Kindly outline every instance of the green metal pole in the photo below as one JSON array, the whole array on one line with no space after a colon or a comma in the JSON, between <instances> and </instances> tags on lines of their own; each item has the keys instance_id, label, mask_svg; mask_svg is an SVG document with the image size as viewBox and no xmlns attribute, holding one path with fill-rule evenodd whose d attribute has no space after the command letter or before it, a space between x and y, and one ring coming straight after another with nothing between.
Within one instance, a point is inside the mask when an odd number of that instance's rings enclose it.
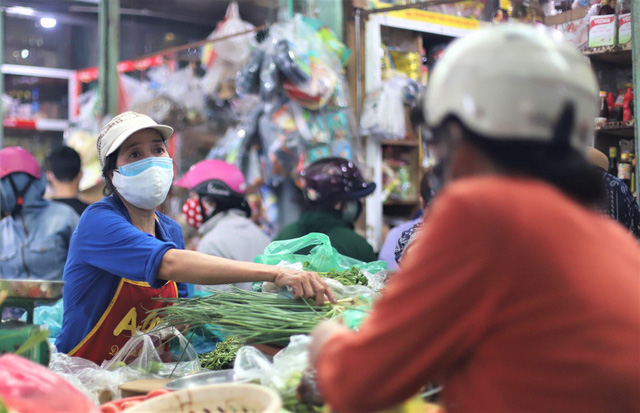
<instances>
[{"instance_id":1,"label":"green metal pole","mask_svg":"<svg viewBox=\"0 0 640 413\"><path fill-rule=\"evenodd\" d=\"M640 198L640 150L639 146L640 136L640 118L638 114L640 111L640 78L637 71L640 70L640 0L631 0L632 32L632 66L634 97L634 115L635 119L634 128L634 141L636 165L635 172L635 192Z\"/></svg>"},{"instance_id":2,"label":"green metal pole","mask_svg":"<svg viewBox=\"0 0 640 413\"><path fill-rule=\"evenodd\" d=\"M108 113L114 116L118 114L118 103L119 97L118 78L117 65L119 61L120 49L120 0L109 0L108 45L109 64L107 68L108 81L107 94L108 98L107 102L107 106Z\"/></svg>"},{"instance_id":3,"label":"green metal pole","mask_svg":"<svg viewBox=\"0 0 640 413\"><path fill-rule=\"evenodd\" d=\"M118 79L117 66L119 59L119 0L102 0L100 3L99 14L99 72L98 83L100 103L99 105L100 113L103 117L107 115L113 116L117 115L118 95Z\"/></svg>"},{"instance_id":4,"label":"green metal pole","mask_svg":"<svg viewBox=\"0 0 640 413\"><path fill-rule=\"evenodd\" d=\"M294 14L294 0L288 0L287 3L287 15L289 20L291 20L293 18Z\"/></svg>"}]
</instances>

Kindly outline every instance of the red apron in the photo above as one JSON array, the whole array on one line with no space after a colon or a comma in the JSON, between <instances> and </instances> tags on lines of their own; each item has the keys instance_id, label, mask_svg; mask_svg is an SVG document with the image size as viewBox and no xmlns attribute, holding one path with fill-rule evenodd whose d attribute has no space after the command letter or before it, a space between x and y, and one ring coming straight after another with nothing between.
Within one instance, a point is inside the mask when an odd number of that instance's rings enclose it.
<instances>
[{"instance_id":1,"label":"red apron","mask_svg":"<svg viewBox=\"0 0 640 413\"><path fill-rule=\"evenodd\" d=\"M146 319L149 311L166 306L164 302L152 298L178 298L178 292L176 283L172 281L157 289L151 288L148 283L129 280L123 277L114 296L98 322L82 341L72 350L67 354L91 360L99 365L104 361L111 359L126 343L136 330L147 332L159 323L158 317L152 320Z\"/></svg>"}]
</instances>

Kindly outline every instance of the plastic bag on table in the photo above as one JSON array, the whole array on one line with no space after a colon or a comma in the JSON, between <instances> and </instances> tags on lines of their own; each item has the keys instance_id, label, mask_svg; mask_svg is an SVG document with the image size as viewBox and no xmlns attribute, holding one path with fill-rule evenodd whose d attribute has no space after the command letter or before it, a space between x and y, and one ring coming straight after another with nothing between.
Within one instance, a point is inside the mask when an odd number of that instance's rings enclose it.
<instances>
[{"instance_id":1,"label":"plastic bag on table","mask_svg":"<svg viewBox=\"0 0 640 413\"><path fill-rule=\"evenodd\" d=\"M63 300L61 299L52 305L41 305L34 308L34 324L39 325L46 325L48 329L50 338L55 338L60 331L62 323L63 309Z\"/></svg>"},{"instance_id":2,"label":"plastic bag on table","mask_svg":"<svg viewBox=\"0 0 640 413\"><path fill-rule=\"evenodd\" d=\"M144 375L156 377L180 377L200 370L200 364L195 350L180 332L174 328L163 328L153 330L147 333L137 331L115 355L112 359L103 361L101 367L106 370L114 370L126 366L139 371Z\"/></svg>"},{"instance_id":3,"label":"plastic bag on table","mask_svg":"<svg viewBox=\"0 0 640 413\"><path fill-rule=\"evenodd\" d=\"M252 33L247 33L222 40L206 44L202 53L202 61L206 66L210 66L218 57L234 64L241 64L249 56L253 37ZM255 26L248 22L244 21L240 18L238 3L234 1L230 3L227 9L224 20L218 24L216 28L208 37L208 39L215 39L225 37L252 30Z\"/></svg>"},{"instance_id":4,"label":"plastic bag on table","mask_svg":"<svg viewBox=\"0 0 640 413\"><path fill-rule=\"evenodd\" d=\"M250 346L241 347L237 353L234 365L234 373L239 380L258 381L262 384L275 390L284 398L295 397L296 389L303 372L308 366L308 346L311 339L308 335L295 335L290 338L290 344L275 355L272 362L262 353L254 347Z\"/></svg>"},{"instance_id":5,"label":"plastic bag on table","mask_svg":"<svg viewBox=\"0 0 640 413\"><path fill-rule=\"evenodd\" d=\"M318 233L311 233L301 237L287 240L275 241L269 244L265 249L264 253L255 257L254 262L267 264L276 265L283 261L291 263L308 263L307 268L312 271L325 272L334 269L339 271L346 270L354 266L373 274L387 269L387 265L385 261L374 261L369 263L365 263L356 259L339 254L336 249L332 247L329 238L326 234ZM311 247L313 247L308 254L300 254L299 251Z\"/></svg>"},{"instance_id":6,"label":"plastic bag on table","mask_svg":"<svg viewBox=\"0 0 640 413\"><path fill-rule=\"evenodd\" d=\"M120 398L121 394L119 386L123 383L147 377L138 371L128 367L124 367L113 371L108 371L103 369L92 361L78 357L73 357L63 353L54 352L51 356L49 367L50 370L70 383L76 388L87 396L95 404L99 404L104 394L108 395L108 399Z\"/></svg>"},{"instance_id":7,"label":"plastic bag on table","mask_svg":"<svg viewBox=\"0 0 640 413\"><path fill-rule=\"evenodd\" d=\"M21 412L64 413L87 413L99 412L99 410L90 399L68 382L45 367L30 361L22 357L11 354L6 354L0 357L0 398L11 411Z\"/></svg>"}]
</instances>

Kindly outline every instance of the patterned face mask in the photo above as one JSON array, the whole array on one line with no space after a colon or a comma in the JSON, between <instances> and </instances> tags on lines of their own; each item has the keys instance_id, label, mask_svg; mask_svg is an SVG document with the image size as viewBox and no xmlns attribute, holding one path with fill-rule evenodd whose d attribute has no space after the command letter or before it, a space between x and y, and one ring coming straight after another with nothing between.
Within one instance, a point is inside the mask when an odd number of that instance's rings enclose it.
<instances>
[{"instance_id":1,"label":"patterned face mask","mask_svg":"<svg viewBox=\"0 0 640 413\"><path fill-rule=\"evenodd\" d=\"M200 202L196 199L191 198L186 200L182 207L182 212L188 224L193 227L197 229L201 226L203 222L203 218L202 211L200 206Z\"/></svg>"}]
</instances>

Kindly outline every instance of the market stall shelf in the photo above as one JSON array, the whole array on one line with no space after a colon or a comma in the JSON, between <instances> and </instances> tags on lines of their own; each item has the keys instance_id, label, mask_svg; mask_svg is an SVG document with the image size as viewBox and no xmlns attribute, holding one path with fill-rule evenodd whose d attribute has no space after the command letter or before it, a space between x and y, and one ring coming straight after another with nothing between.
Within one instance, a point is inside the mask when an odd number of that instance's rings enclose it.
<instances>
[{"instance_id":1,"label":"market stall shelf","mask_svg":"<svg viewBox=\"0 0 640 413\"><path fill-rule=\"evenodd\" d=\"M600 135L608 135L615 136L621 138L633 139L634 135L634 130L635 120L633 119L629 121L615 122L608 122L601 126L596 126L596 133Z\"/></svg>"},{"instance_id":2,"label":"market stall shelf","mask_svg":"<svg viewBox=\"0 0 640 413\"><path fill-rule=\"evenodd\" d=\"M583 54L591 58L591 59L620 65L629 65L631 58L632 44L630 41L629 43L619 44L611 46L604 46L584 49Z\"/></svg>"}]
</instances>

